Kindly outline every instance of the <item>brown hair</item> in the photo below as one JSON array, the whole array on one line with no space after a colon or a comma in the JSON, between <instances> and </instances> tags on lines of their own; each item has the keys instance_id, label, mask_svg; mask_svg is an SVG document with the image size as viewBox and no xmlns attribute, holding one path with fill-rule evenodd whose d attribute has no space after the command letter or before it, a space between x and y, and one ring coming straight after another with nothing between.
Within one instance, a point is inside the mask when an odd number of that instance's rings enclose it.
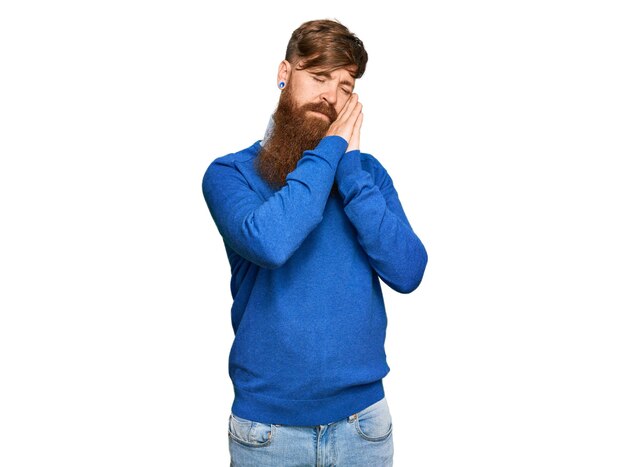
<instances>
[{"instance_id":1,"label":"brown hair","mask_svg":"<svg viewBox=\"0 0 626 467\"><path fill-rule=\"evenodd\" d=\"M335 20L312 20L304 23L293 32L288 44L285 57L292 65L296 65L302 60L297 69L304 69L314 67L319 67L332 71L339 68L355 66L357 70L351 73L355 79L359 78L364 74L368 58L368 55L361 40L343 25Z\"/></svg>"}]
</instances>

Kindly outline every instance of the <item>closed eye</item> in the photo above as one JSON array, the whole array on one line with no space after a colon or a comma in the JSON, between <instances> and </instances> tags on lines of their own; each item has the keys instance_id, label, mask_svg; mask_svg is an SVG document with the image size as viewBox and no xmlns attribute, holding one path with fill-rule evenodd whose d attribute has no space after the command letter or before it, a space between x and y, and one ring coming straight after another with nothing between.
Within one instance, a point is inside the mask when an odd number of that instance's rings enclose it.
<instances>
[{"instance_id":1,"label":"closed eye","mask_svg":"<svg viewBox=\"0 0 626 467\"><path fill-rule=\"evenodd\" d=\"M313 79L318 82L323 82L326 80L322 79L321 79L315 76L313 76Z\"/></svg>"}]
</instances>

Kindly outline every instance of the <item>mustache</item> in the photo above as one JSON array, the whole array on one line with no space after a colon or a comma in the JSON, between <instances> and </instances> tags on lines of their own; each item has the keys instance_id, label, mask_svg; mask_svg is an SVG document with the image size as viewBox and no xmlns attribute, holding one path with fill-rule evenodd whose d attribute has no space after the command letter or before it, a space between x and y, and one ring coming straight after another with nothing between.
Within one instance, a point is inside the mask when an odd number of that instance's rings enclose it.
<instances>
[{"instance_id":1,"label":"mustache","mask_svg":"<svg viewBox=\"0 0 626 467\"><path fill-rule=\"evenodd\" d=\"M337 119L337 111L331 106L322 102L316 103L309 103L302 105L298 110L303 113L308 110L315 111L323 114L329 117L331 123Z\"/></svg>"}]
</instances>

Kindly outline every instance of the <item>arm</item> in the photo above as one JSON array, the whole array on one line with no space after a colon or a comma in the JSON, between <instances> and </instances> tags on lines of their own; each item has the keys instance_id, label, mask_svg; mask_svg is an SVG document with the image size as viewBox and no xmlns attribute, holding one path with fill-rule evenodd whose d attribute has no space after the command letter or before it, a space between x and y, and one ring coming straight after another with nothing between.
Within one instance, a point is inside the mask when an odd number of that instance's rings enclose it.
<instances>
[{"instance_id":1,"label":"arm","mask_svg":"<svg viewBox=\"0 0 626 467\"><path fill-rule=\"evenodd\" d=\"M334 178L337 165L348 144L344 138L337 136L325 136L314 150L304 152L296 167L286 178L287 184L265 201L254 191L232 162L214 161L207 170L203 180L203 193L211 214L224 241L242 257L262 267L273 269L285 263L322 219L322 215Z\"/></svg>"},{"instance_id":2,"label":"arm","mask_svg":"<svg viewBox=\"0 0 626 467\"><path fill-rule=\"evenodd\" d=\"M405 214L392 181L385 169L376 161L376 181L361 165L361 154L358 148L344 154L339 163L336 174L337 185L344 202L344 210L357 232L357 238L369 258L371 266L375 269L381 279L394 290L403 293L409 293L416 289L421 282L427 261L427 253L421 241L413 231Z\"/></svg>"},{"instance_id":3,"label":"arm","mask_svg":"<svg viewBox=\"0 0 626 467\"><path fill-rule=\"evenodd\" d=\"M287 261L321 220L322 216L334 178L338 162L346 149L362 109L357 95L353 94L347 101L324 137L314 150L304 152L295 169L286 176L286 184L266 201L254 192L232 161L216 160L208 167L203 180L203 193L212 216L226 244L244 258L262 267L273 269L281 266Z\"/></svg>"}]
</instances>

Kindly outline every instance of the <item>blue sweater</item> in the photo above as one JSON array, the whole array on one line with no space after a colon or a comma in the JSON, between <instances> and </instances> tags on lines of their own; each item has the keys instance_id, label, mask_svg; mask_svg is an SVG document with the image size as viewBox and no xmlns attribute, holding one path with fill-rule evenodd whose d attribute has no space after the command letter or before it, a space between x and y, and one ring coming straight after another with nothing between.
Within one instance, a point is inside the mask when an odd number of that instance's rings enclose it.
<instances>
[{"instance_id":1,"label":"blue sweater","mask_svg":"<svg viewBox=\"0 0 626 467\"><path fill-rule=\"evenodd\" d=\"M384 397L382 379L389 371L384 348L387 320L379 278L397 292L408 293L416 289L422 278L427 260L426 251L408 222L391 179L380 163L372 156L356 150L345 153L348 143L340 136L326 136L315 149L305 152L281 189L273 190L257 175L253 163L261 147L260 141L239 152L214 159L203 177L203 193L212 217L223 239L231 269L232 323L235 334L229 357L229 374L234 386L233 413L240 417L266 423L290 425L312 425L327 424L352 415ZM337 182L340 196L329 196L333 181Z\"/></svg>"}]
</instances>

